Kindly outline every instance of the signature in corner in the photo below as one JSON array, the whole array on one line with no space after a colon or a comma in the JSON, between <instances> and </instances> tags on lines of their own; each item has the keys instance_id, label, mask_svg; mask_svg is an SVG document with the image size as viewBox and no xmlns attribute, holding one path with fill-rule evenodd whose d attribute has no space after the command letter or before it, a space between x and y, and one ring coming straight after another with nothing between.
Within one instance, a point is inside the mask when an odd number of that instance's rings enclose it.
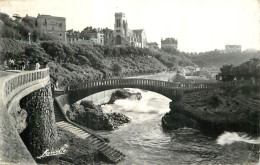
<instances>
[{"instance_id":1,"label":"signature in corner","mask_svg":"<svg viewBox=\"0 0 260 165\"><path fill-rule=\"evenodd\" d=\"M58 155L65 154L67 150L67 148L70 146L67 144L66 143L63 147L58 150L52 151L51 152L48 148L41 156L39 156L36 158L39 159L50 156Z\"/></svg>"}]
</instances>

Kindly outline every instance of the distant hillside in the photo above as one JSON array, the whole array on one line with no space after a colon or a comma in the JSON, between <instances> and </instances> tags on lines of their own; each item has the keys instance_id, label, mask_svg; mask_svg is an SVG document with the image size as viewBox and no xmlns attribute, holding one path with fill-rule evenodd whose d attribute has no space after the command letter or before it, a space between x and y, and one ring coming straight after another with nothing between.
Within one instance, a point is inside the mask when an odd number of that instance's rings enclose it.
<instances>
[{"instance_id":1,"label":"distant hillside","mask_svg":"<svg viewBox=\"0 0 260 165\"><path fill-rule=\"evenodd\" d=\"M188 58L193 62L199 66L202 67L209 67L213 66L220 67L223 65L227 65L231 64L235 65L239 65L254 58L260 58L260 52L252 52L234 53L221 53L217 51L209 51L211 52L200 53L196 55L186 54L184 55Z\"/></svg>"}]
</instances>

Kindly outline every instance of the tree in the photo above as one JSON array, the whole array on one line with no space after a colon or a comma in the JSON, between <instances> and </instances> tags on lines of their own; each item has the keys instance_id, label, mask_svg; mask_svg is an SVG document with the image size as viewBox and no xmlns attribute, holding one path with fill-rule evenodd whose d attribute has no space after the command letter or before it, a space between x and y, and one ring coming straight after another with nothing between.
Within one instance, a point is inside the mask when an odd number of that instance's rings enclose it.
<instances>
[{"instance_id":1,"label":"tree","mask_svg":"<svg viewBox=\"0 0 260 165\"><path fill-rule=\"evenodd\" d=\"M89 61L85 56L79 55L78 54L78 59L80 64L83 65L91 65Z\"/></svg>"},{"instance_id":2,"label":"tree","mask_svg":"<svg viewBox=\"0 0 260 165\"><path fill-rule=\"evenodd\" d=\"M35 30L33 30L32 38L33 42L36 42L38 38L38 32Z\"/></svg>"},{"instance_id":3,"label":"tree","mask_svg":"<svg viewBox=\"0 0 260 165\"><path fill-rule=\"evenodd\" d=\"M118 64L120 63L115 62L117 63L114 63L112 70L114 75L117 76L118 76L118 78L122 76L122 67Z\"/></svg>"},{"instance_id":4,"label":"tree","mask_svg":"<svg viewBox=\"0 0 260 165\"><path fill-rule=\"evenodd\" d=\"M22 20L23 23L28 26L32 28L35 28L36 26L36 22L37 22L36 18L28 17L23 17Z\"/></svg>"}]
</instances>

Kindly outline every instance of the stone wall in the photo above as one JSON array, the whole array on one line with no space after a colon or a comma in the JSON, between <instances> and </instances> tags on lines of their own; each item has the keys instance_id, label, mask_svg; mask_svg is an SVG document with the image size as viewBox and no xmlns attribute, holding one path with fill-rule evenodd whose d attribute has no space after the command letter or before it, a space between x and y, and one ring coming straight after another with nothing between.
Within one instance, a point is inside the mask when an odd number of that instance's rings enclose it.
<instances>
[{"instance_id":1,"label":"stone wall","mask_svg":"<svg viewBox=\"0 0 260 165\"><path fill-rule=\"evenodd\" d=\"M57 139L57 128L55 122L53 102L51 87L50 82L46 86L29 94L20 101L21 108L26 110L28 114L27 121L28 125L26 129L21 133L21 137L26 145L28 149L31 153L34 159L38 156L42 155L44 151L48 149L52 150L55 143Z\"/></svg>"}]
</instances>

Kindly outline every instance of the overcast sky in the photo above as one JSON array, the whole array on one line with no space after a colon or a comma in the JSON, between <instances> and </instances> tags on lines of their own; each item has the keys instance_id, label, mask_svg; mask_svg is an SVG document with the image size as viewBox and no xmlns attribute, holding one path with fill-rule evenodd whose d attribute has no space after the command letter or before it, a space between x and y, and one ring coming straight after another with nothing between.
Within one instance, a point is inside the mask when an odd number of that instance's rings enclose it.
<instances>
[{"instance_id":1,"label":"overcast sky","mask_svg":"<svg viewBox=\"0 0 260 165\"><path fill-rule=\"evenodd\" d=\"M114 12L124 12L128 21L129 29L139 29L144 28L149 43L153 41L160 43L161 38L170 37L177 38L179 43L178 47L181 51L196 52L218 49L224 49L226 44L241 44L243 50L250 48L260 49L260 42L259 35L260 27L259 23L260 17L260 9L259 0L0 0L0 11L10 15L17 14L24 16L28 14L36 17L38 13L56 16L66 17L66 21L67 29L81 30L88 26L114 28Z\"/></svg>"}]
</instances>

